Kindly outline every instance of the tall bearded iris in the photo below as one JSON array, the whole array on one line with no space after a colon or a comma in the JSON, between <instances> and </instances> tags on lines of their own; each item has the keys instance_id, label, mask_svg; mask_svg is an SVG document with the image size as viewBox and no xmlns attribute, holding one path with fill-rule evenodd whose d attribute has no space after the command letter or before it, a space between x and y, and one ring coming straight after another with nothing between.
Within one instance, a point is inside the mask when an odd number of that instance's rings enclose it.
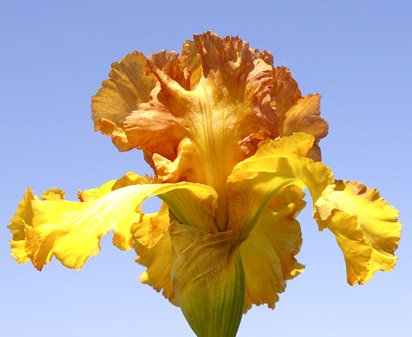
<instances>
[{"instance_id":1,"label":"tall bearded iris","mask_svg":"<svg viewBox=\"0 0 412 337\"><path fill-rule=\"evenodd\" d=\"M146 57L138 52L131 53L118 63L114 63L109 76L92 100L92 114L96 130L110 136L118 150L143 149L146 160L154 170L154 178L128 173L122 178L108 182L98 188L79 192L79 202L64 200L64 192L55 188L45 191L38 199L29 188L9 226L13 236L11 242L12 256L21 263L30 260L39 271L55 256L67 267L80 269L89 257L99 253L101 236L114 231L113 244L121 249L135 249L138 262L148 269L139 277L143 283L149 284L181 309L194 332L201 337L235 337L243 313L253 305L266 304L273 309L288 280L303 272L303 266L294 259L301 246L301 231L296 216L305 205L302 189L307 189L311 196L314 211L313 215L321 230L326 228L332 231L344 255L349 284L366 283L377 270L391 270L397 261L393 254L399 242L401 226L397 221L398 212L383 199L375 189L369 189L357 181L335 180L331 170L321 162L319 142L327 133L328 126L319 113L320 96L316 94L303 96L287 68L273 66L272 54L254 49L238 37L221 38L210 31L185 42L181 54L165 51ZM140 207L150 196L157 196L164 202L157 213L144 214Z\"/></svg>"}]
</instances>

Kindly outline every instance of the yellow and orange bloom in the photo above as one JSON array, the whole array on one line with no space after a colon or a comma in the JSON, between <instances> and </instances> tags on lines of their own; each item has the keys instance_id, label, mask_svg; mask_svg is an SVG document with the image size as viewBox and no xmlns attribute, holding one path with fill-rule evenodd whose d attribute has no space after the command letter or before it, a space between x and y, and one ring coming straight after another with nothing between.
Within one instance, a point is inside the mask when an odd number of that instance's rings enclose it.
<instances>
[{"instance_id":1,"label":"yellow and orange bloom","mask_svg":"<svg viewBox=\"0 0 412 337\"><path fill-rule=\"evenodd\" d=\"M296 217L305 204L302 189L307 189L311 196L314 211L313 215L320 229L329 229L334 234L345 258L348 284L365 283L379 270L391 271L396 261L394 254L400 238L401 225L398 221L398 211L381 198L378 192L354 181L335 180L332 171L322 162L319 141L328 133L328 124L320 116L320 96L316 94L303 96L287 68L274 66L271 53L254 49L238 37L220 37L213 33L207 32L183 43L182 53L164 51L148 56L135 51L113 65L109 76L92 100L92 115L96 130L111 137L114 144L120 151L143 149L146 160L154 170L154 177L144 177L130 172L120 179L111 181L95 189L79 192L79 202L64 200L64 191L52 188L37 198L29 188L9 226L13 236L11 242L12 256L21 263L30 260L39 271L55 256L67 267L80 269L89 257L99 253L101 236L114 231L113 244L121 249L136 249L137 262L148 268L139 278L144 283L149 284L181 309L197 336L235 336L243 313L253 305L267 304L272 309L286 286L286 281L300 274L304 267L296 259L302 242L300 227ZM139 207L151 196L158 196L164 202L156 214L144 214Z\"/></svg>"}]
</instances>

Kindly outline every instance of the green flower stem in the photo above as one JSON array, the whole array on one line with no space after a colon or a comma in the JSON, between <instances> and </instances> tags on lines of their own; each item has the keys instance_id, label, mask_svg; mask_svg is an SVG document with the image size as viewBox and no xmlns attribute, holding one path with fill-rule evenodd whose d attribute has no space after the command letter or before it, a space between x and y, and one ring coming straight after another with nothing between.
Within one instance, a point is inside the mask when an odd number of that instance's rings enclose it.
<instances>
[{"instance_id":1,"label":"green flower stem","mask_svg":"<svg viewBox=\"0 0 412 337\"><path fill-rule=\"evenodd\" d=\"M192 329L198 337L235 337L237 333L243 313L245 297L245 278L242 261L238 251L234 256L230 257L228 262L224 267L198 279L183 292L181 299L181 308L184 315Z\"/></svg>"}]
</instances>

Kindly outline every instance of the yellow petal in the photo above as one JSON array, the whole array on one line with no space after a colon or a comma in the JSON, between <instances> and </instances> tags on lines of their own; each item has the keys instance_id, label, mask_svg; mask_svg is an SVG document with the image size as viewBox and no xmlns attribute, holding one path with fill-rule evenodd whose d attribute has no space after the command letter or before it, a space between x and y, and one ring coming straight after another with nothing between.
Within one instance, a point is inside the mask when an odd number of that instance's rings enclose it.
<instances>
[{"instance_id":1,"label":"yellow petal","mask_svg":"<svg viewBox=\"0 0 412 337\"><path fill-rule=\"evenodd\" d=\"M326 188L334 182L331 171L322 163L313 161L306 157L313 145L314 139L312 135L298 133L288 137L283 137L274 141L269 141L262 145L255 155L237 164L228 180L229 212L229 222L228 229L236 229L248 232L253 228L275 195L285 187L291 185L296 185L302 188L308 188L315 202Z\"/></svg>"},{"instance_id":2,"label":"yellow petal","mask_svg":"<svg viewBox=\"0 0 412 337\"><path fill-rule=\"evenodd\" d=\"M65 192L59 189L55 188L50 188L52 189L47 190L42 193L41 198L43 200L60 200L65 198Z\"/></svg>"},{"instance_id":3,"label":"yellow petal","mask_svg":"<svg viewBox=\"0 0 412 337\"><path fill-rule=\"evenodd\" d=\"M121 178L112 180L100 186L100 187L83 191L79 190L78 193L79 200L84 201L88 201L92 200L97 199L111 192L120 188L132 185L140 184L144 184L151 183L151 179L147 176L141 176L133 172L128 172Z\"/></svg>"},{"instance_id":4,"label":"yellow petal","mask_svg":"<svg viewBox=\"0 0 412 337\"><path fill-rule=\"evenodd\" d=\"M123 122L127 115L137 108L138 104L149 101L151 91L155 85L155 79L146 74L146 59L144 55L138 52L134 52L127 55L122 61L112 64L112 69L109 75L109 79L105 80L98 92L92 99L92 115L95 125L95 130L111 136L114 143L120 151L126 151L134 147L129 144L123 129Z\"/></svg>"},{"instance_id":5,"label":"yellow petal","mask_svg":"<svg viewBox=\"0 0 412 337\"><path fill-rule=\"evenodd\" d=\"M400 226L397 222L397 211L386 203L375 190L368 190L362 185L358 183L335 183L332 173L323 163L313 161L307 157L315 138L307 134L298 133L288 137L283 137L278 140L267 142L251 157L238 164L229 178L229 221L228 229L242 231L252 234L255 227L260 220L270 202L282 188L293 184L302 188L307 188L311 194L315 211L314 215L321 229L328 228L337 236L337 240L344 253L348 268L348 279L351 284L367 282L376 270L389 270L393 268L395 259L393 255L399 240Z\"/></svg>"},{"instance_id":6,"label":"yellow petal","mask_svg":"<svg viewBox=\"0 0 412 337\"><path fill-rule=\"evenodd\" d=\"M31 206L31 202L33 199L33 192L28 188L22 201L19 203L18 208L8 227L11 232L13 236L10 241L11 249L11 256L15 259L20 263L25 263L29 258L29 253L26 249L26 229L28 226L32 227L33 211Z\"/></svg>"},{"instance_id":7,"label":"yellow petal","mask_svg":"<svg viewBox=\"0 0 412 337\"><path fill-rule=\"evenodd\" d=\"M158 213L148 214L143 215L141 221L133 225L131 230L134 240L134 245L137 255L136 262L148 268L139 277L140 281L151 286L157 291L162 291L162 294L174 304L177 305L175 297L173 282L171 276L171 271L173 260L172 247L169 232L169 209L164 203Z\"/></svg>"},{"instance_id":8,"label":"yellow petal","mask_svg":"<svg viewBox=\"0 0 412 337\"><path fill-rule=\"evenodd\" d=\"M317 214L322 229L327 228L333 232L344 255L347 268L348 283L352 285L356 283L362 284L371 279L374 273L379 270L390 271L395 265L397 258L393 256L400 239L401 225L398 221L398 211L381 198L378 191L374 189L369 189L361 183L350 181L337 181L334 190L317 203Z\"/></svg>"},{"instance_id":9,"label":"yellow petal","mask_svg":"<svg viewBox=\"0 0 412 337\"><path fill-rule=\"evenodd\" d=\"M60 260L66 267L80 268L90 256L96 255L100 249L100 240L102 236L113 230L114 234L113 243L121 249L131 249L131 237L130 228L139 217L141 204L150 196L158 195L166 200L171 208L179 215L181 220L187 223L196 222L200 228L206 228L214 225L212 215L216 197L215 193L211 188L199 184L181 183L179 184L148 184L132 185L117 189L98 198L82 202L78 202L62 200L39 200L28 191L15 216L12 220L10 227L14 235L11 245L16 246L14 254L19 261L27 260L22 251L24 246L28 257L32 260L36 268L41 269L54 256ZM200 207L191 209L185 202L188 198L194 200Z\"/></svg>"},{"instance_id":10,"label":"yellow petal","mask_svg":"<svg viewBox=\"0 0 412 337\"><path fill-rule=\"evenodd\" d=\"M140 281L153 287L157 291L161 291L165 298L169 299L171 303L178 305L175 295L173 281L171 277L171 273L173 261L173 256L171 242L169 233L167 231L156 243L153 247L148 248L137 242L135 244L135 250L138 255L136 262L148 268L139 276ZM169 221L167 219L167 225L169 225Z\"/></svg>"},{"instance_id":11,"label":"yellow petal","mask_svg":"<svg viewBox=\"0 0 412 337\"><path fill-rule=\"evenodd\" d=\"M280 191L272 201L259 220L256 225L240 248L246 280L246 292L245 311L249 309L253 304L257 305L266 304L272 309L279 298L278 294L283 292L286 287L286 280L293 278L303 271L303 266L297 262L294 256L299 252L302 240L301 236L301 232L299 224L295 219L300 210L304 207L305 203L302 199L304 195L298 187L294 186L290 186Z\"/></svg>"},{"instance_id":12,"label":"yellow petal","mask_svg":"<svg viewBox=\"0 0 412 337\"><path fill-rule=\"evenodd\" d=\"M167 231L169 227L169 209L167 205L163 203L160 208L158 212L149 214L141 214L138 222L134 223L131 229L131 232L135 240L146 248L150 249L157 244L157 243L161 238Z\"/></svg>"}]
</instances>

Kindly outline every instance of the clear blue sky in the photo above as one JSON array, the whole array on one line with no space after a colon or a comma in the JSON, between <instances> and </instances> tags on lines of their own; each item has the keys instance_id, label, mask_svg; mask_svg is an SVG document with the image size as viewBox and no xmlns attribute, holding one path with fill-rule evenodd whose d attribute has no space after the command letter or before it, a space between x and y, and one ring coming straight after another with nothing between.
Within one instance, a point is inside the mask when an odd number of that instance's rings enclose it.
<instances>
[{"instance_id":1,"label":"clear blue sky","mask_svg":"<svg viewBox=\"0 0 412 337\"><path fill-rule=\"evenodd\" d=\"M141 173L149 171L139 152L118 153L109 138L94 133L90 113L90 99L108 74L111 64L135 49L147 54L164 49L180 50L182 42L193 35L210 29L221 35L239 35L256 48L268 50L274 54L276 64L288 65L305 94L317 92L322 94L322 115L330 122L330 134L322 143L324 161L334 170L336 177L359 180L372 187L378 187L384 197L399 209L404 226L397 268L391 273L378 273L372 281L364 286L350 287L346 284L344 261L332 235L326 232L318 232L309 208L300 216L304 239L300 261L306 265L305 274L290 282L275 311L262 307L252 309L243 319L238 336L319 337L409 337L412 299L410 282L412 278L411 202L412 42L412 6L410 1L190 1L89 1L1 0L0 7L0 122L2 132L0 147L1 158L0 267L0 337L80 337L193 336L180 311L149 287L138 283L137 278L142 268L133 262L135 253L118 251L110 245L110 236L103 239L102 254L89 260L81 272L66 269L55 260L40 273L29 264L21 266L9 257L7 224L28 185L37 193L54 186L66 189L68 198L75 198L77 189L97 186L130 170Z\"/></svg>"}]
</instances>

